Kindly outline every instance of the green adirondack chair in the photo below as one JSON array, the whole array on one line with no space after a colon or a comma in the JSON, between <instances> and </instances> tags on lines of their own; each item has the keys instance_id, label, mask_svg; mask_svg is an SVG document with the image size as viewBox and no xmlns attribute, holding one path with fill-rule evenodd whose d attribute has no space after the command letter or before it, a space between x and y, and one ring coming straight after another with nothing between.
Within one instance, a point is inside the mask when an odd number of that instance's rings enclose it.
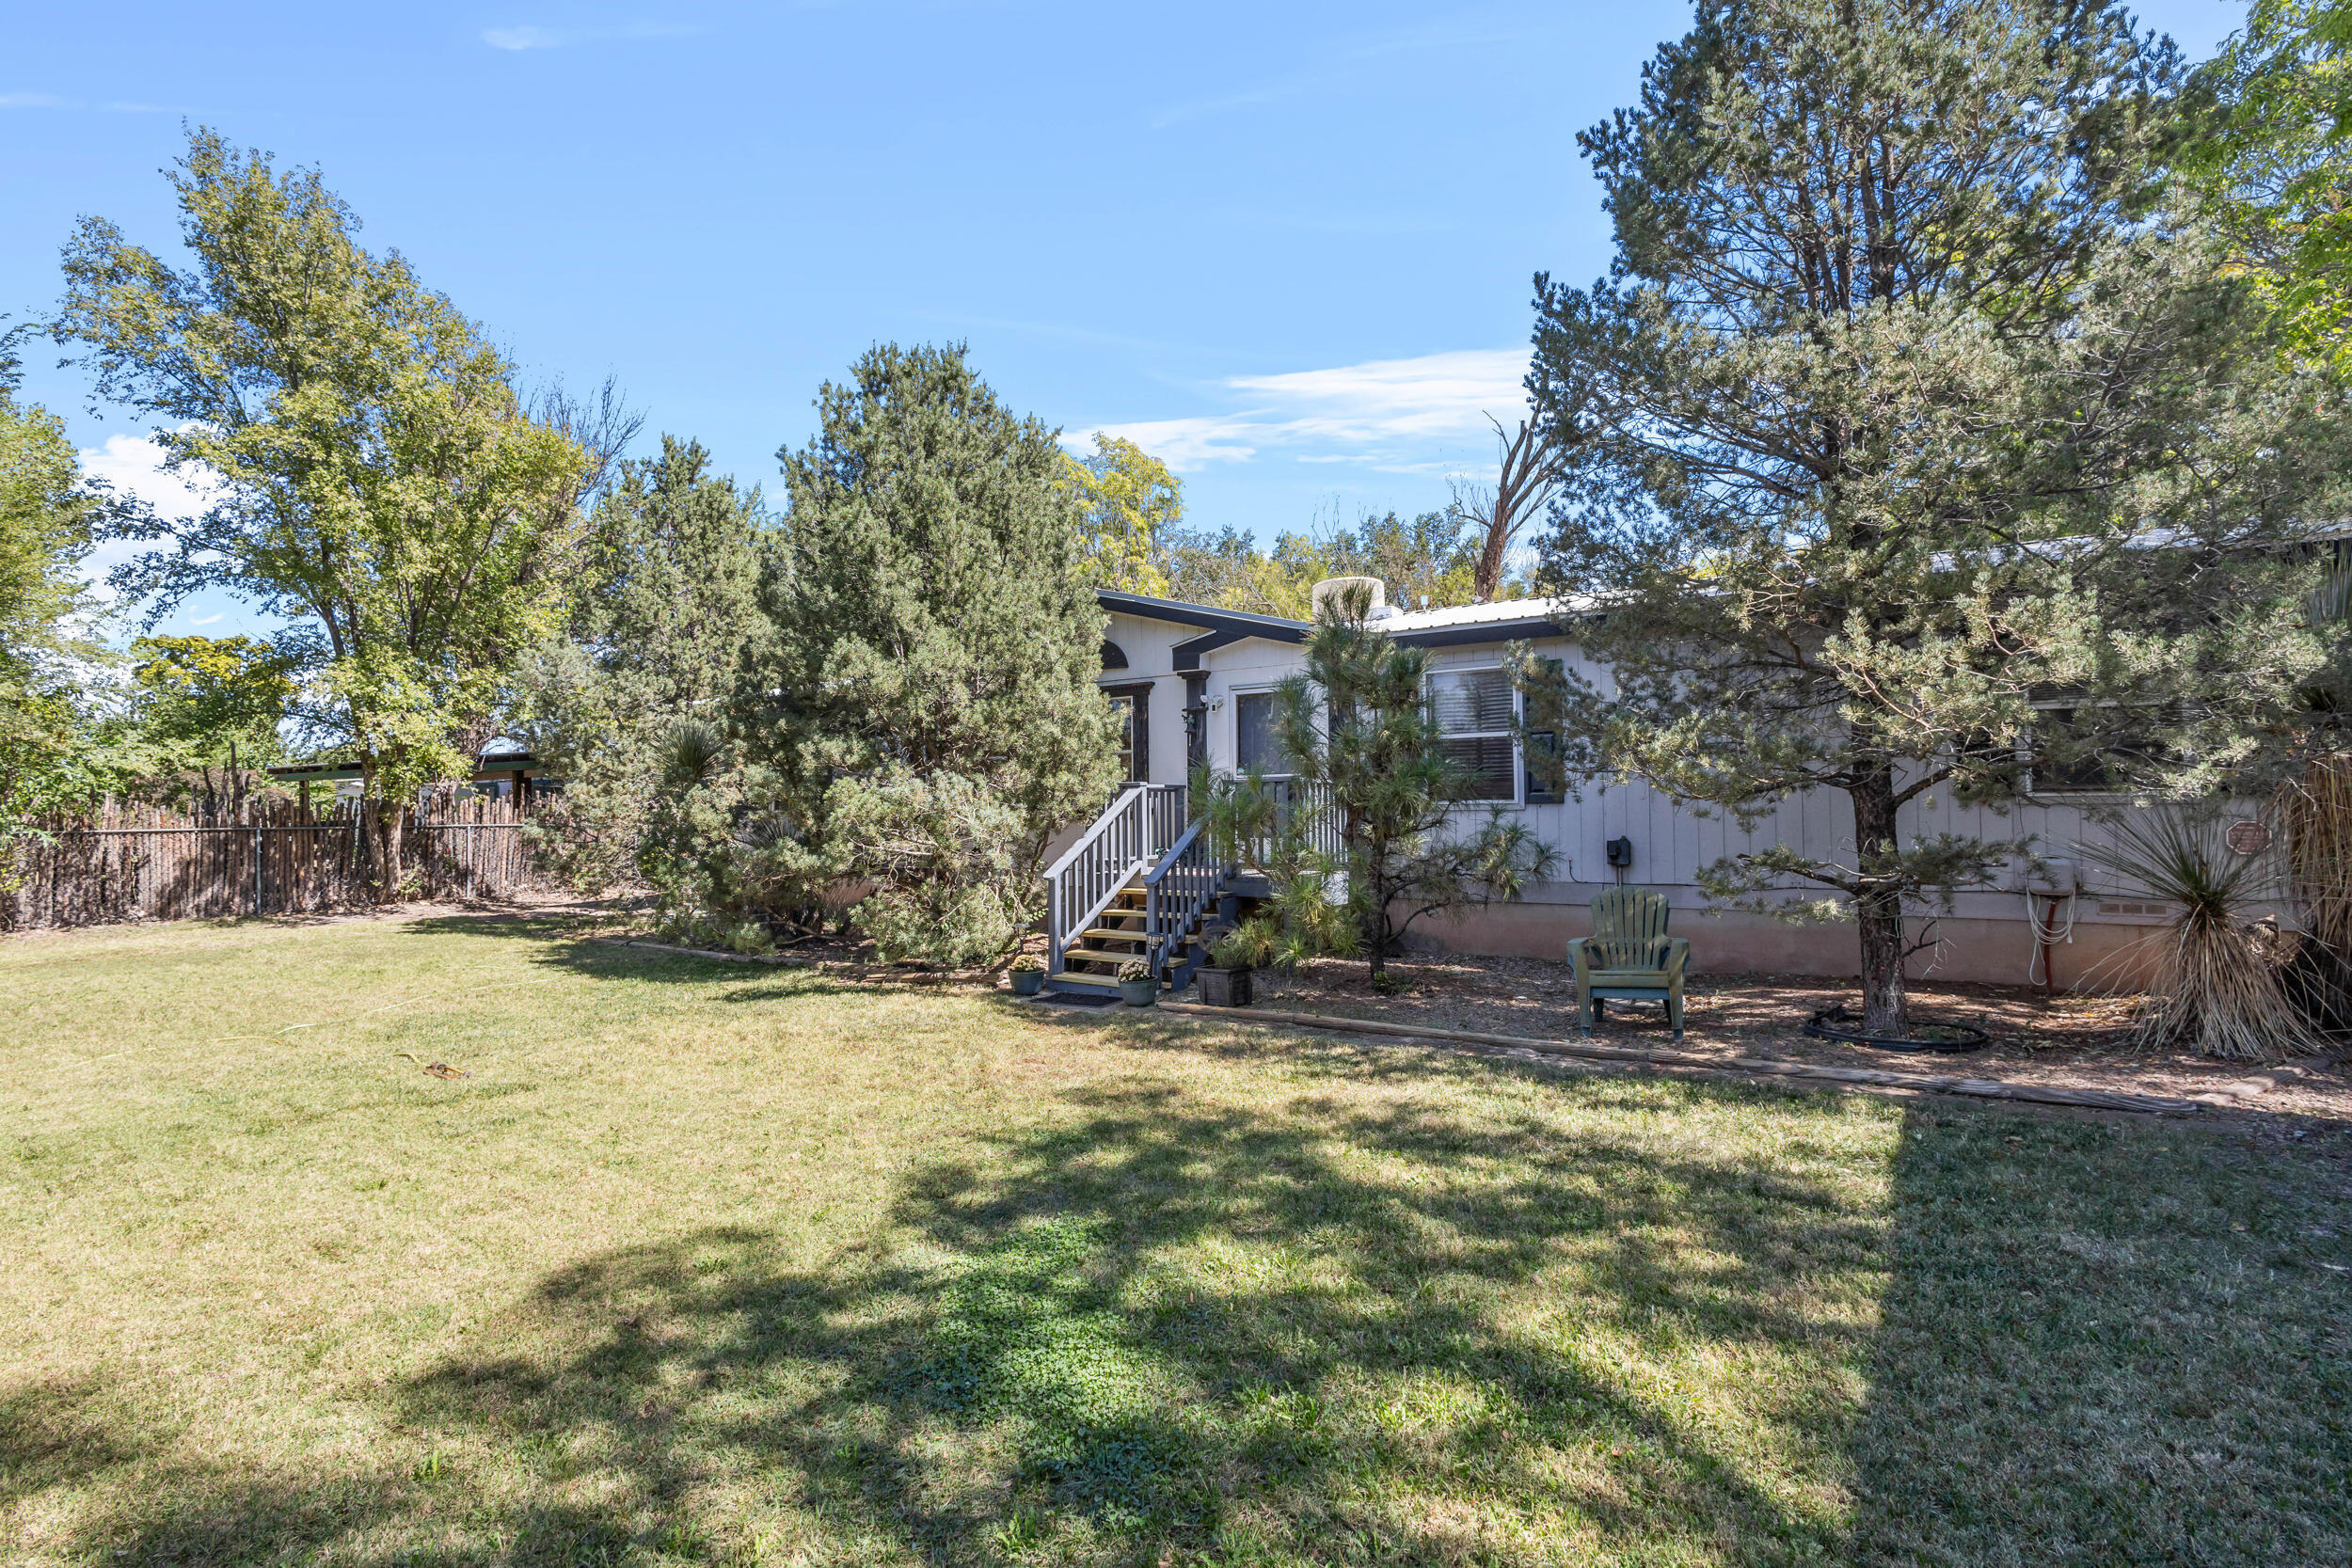
<instances>
[{"instance_id":1,"label":"green adirondack chair","mask_svg":"<svg viewBox=\"0 0 2352 1568\"><path fill-rule=\"evenodd\" d=\"M1617 886L1604 891L1591 902L1594 936L1570 940L1565 946L1577 980L1579 1033L1589 1036L1608 999L1663 1000L1675 1040L1683 1035L1683 988L1690 946L1688 939L1666 935L1671 908L1664 895Z\"/></svg>"}]
</instances>

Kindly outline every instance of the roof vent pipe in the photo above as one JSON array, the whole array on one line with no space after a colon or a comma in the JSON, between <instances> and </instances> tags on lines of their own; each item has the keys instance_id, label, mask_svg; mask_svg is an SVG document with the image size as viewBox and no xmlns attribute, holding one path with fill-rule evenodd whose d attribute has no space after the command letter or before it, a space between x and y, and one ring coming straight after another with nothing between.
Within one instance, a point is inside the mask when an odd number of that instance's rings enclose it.
<instances>
[{"instance_id":1,"label":"roof vent pipe","mask_svg":"<svg viewBox=\"0 0 2352 1568\"><path fill-rule=\"evenodd\" d=\"M1380 578L1358 576L1335 578L1317 582L1310 592L1313 613L1319 617L1325 613L1327 605L1337 610L1341 597L1353 589L1367 593L1369 607L1366 619L1375 621L1386 619L1396 612L1385 601L1385 585Z\"/></svg>"}]
</instances>

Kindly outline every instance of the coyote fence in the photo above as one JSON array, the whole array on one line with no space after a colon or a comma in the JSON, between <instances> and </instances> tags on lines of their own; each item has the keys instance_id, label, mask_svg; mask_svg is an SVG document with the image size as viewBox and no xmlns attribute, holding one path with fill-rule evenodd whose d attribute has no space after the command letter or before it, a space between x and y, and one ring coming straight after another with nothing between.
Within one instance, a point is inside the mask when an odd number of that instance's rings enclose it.
<instances>
[{"instance_id":1,"label":"coyote fence","mask_svg":"<svg viewBox=\"0 0 2352 1568\"><path fill-rule=\"evenodd\" d=\"M366 844L356 801L315 815L292 802L273 801L220 817L192 816L159 808L115 805L14 840L0 869L0 930L82 927L135 921L319 912L368 907L374 902ZM476 798L411 816L405 832L407 870L426 898L498 899L538 887L516 807L509 800Z\"/></svg>"}]
</instances>

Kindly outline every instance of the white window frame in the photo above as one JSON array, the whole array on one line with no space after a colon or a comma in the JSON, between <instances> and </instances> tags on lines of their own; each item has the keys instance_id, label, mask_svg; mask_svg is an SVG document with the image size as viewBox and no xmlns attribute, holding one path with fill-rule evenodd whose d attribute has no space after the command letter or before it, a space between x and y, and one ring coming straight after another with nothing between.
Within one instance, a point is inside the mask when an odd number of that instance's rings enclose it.
<instances>
[{"instance_id":1,"label":"white window frame","mask_svg":"<svg viewBox=\"0 0 2352 1568\"><path fill-rule=\"evenodd\" d=\"M1504 730L1468 732L1441 736L1446 740L1505 739L1510 746L1512 792L1508 798L1478 798L1456 802L1456 809L1503 807L1522 810L1525 806L1526 768L1517 726L1523 718L1523 697L1514 683L1510 683L1511 722ZM1508 677L1507 665L1498 662L1443 666L1428 670L1424 679L1424 700L1429 703L1433 720L1436 716L1435 696L1436 682L1444 677L1496 673Z\"/></svg>"}]
</instances>

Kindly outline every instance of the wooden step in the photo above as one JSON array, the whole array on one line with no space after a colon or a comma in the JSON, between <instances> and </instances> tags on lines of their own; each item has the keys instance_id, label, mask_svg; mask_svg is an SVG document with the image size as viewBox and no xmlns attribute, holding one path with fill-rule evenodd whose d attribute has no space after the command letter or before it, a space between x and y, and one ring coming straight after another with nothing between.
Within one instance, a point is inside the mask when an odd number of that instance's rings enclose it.
<instances>
[{"instance_id":1,"label":"wooden step","mask_svg":"<svg viewBox=\"0 0 2352 1568\"><path fill-rule=\"evenodd\" d=\"M1112 927L1091 927L1079 934L1079 940L1095 939L1106 939L1140 942L1147 940L1149 934L1141 929L1129 930Z\"/></svg>"},{"instance_id":2,"label":"wooden step","mask_svg":"<svg viewBox=\"0 0 2352 1568\"><path fill-rule=\"evenodd\" d=\"M1079 985L1095 988L1116 989L1119 984L1115 977L1088 974L1081 972L1065 970L1049 977L1053 983Z\"/></svg>"}]
</instances>

